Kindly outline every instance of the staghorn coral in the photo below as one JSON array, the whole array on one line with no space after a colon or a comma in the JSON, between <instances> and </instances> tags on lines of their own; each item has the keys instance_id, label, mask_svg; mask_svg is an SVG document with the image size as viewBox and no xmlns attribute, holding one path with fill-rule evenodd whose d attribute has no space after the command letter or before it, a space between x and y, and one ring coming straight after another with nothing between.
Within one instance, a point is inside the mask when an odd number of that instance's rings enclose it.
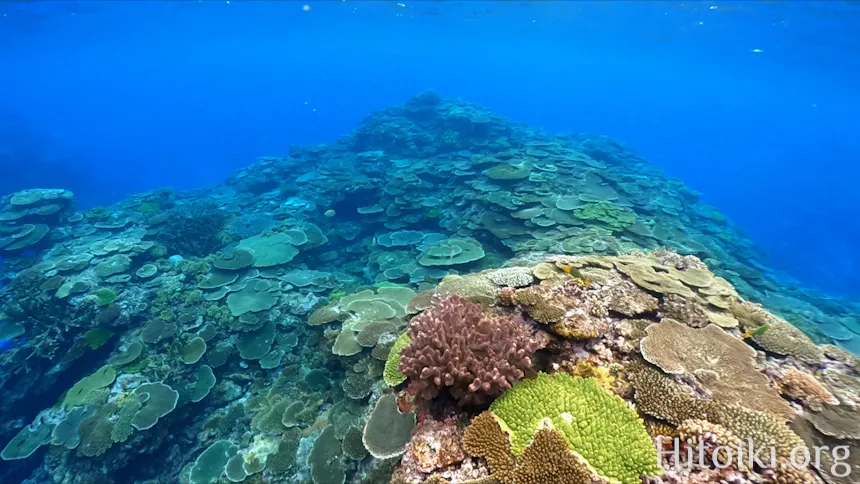
<instances>
[{"instance_id":1,"label":"staghorn coral","mask_svg":"<svg viewBox=\"0 0 860 484\"><path fill-rule=\"evenodd\" d=\"M532 329L520 318L499 316L489 317L484 314L480 306L462 297L452 295L437 299L431 308L413 318L409 324L408 334L412 342L402 349L399 369L409 380L408 391L425 399L433 399L445 388L461 405L480 404L499 395L524 376L524 372L532 366L531 357L544 343L543 338L536 337Z\"/></svg>"}]
</instances>

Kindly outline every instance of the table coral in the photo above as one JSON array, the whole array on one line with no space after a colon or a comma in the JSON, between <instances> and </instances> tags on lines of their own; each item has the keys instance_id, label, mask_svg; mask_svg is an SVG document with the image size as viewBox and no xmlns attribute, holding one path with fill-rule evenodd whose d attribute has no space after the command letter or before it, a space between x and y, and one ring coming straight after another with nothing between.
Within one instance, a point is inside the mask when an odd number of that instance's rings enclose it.
<instances>
[{"instance_id":1,"label":"table coral","mask_svg":"<svg viewBox=\"0 0 860 484\"><path fill-rule=\"evenodd\" d=\"M641 340L640 346L643 357L667 373L683 375L697 380L711 395L715 401L730 403L742 403L752 409L768 411L787 419L794 417L794 412L787 403L770 385L769 378L755 368L756 351L742 340L711 324L698 330L670 319L664 319L659 323L649 326L646 330L647 336Z\"/></svg>"}]
</instances>

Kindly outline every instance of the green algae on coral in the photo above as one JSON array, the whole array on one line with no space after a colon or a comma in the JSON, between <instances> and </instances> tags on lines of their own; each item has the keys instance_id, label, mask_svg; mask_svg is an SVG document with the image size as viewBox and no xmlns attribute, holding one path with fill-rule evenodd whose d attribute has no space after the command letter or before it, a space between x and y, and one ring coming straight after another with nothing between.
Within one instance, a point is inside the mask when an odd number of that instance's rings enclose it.
<instances>
[{"instance_id":1,"label":"green algae on coral","mask_svg":"<svg viewBox=\"0 0 860 484\"><path fill-rule=\"evenodd\" d=\"M247 333L241 337L237 345L240 355L243 359L252 360L258 360L264 357L270 350L275 338L275 326L272 322L267 322L258 330Z\"/></svg>"},{"instance_id":2,"label":"green algae on coral","mask_svg":"<svg viewBox=\"0 0 860 484\"><path fill-rule=\"evenodd\" d=\"M102 328L92 328L85 333L83 337L87 344L92 349L97 349L103 346L114 336L115 332Z\"/></svg>"},{"instance_id":3,"label":"green algae on coral","mask_svg":"<svg viewBox=\"0 0 860 484\"><path fill-rule=\"evenodd\" d=\"M141 354L143 350L143 344L139 341L133 341L123 350L118 354L110 359L108 363L116 367L124 366L136 360Z\"/></svg>"},{"instance_id":4,"label":"green algae on coral","mask_svg":"<svg viewBox=\"0 0 860 484\"><path fill-rule=\"evenodd\" d=\"M293 239L288 234L282 233L277 233L270 235L259 235L242 240L238 245L238 248L249 253L253 256L253 267L270 267L285 264L291 261L300 252L293 243Z\"/></svg>"},{"instance_id":5,"label":"green algae on coral","mask_svg":"<svg viewBox=\"0 0 860 484\"><path fill-rule=\"evenodd\" d=\"M342 461L341 457L342 453L341 444L334 434L334 428L328 425L317 438L314 442L311 452L308 458L308 463L314 484L344 484L346 476L342 466Z\"/></svg>"},{"instance_id":6,"label":"green algae on coral","mask_svg":"<svg viewBox=\"0 0 860 484\"><path fill-rule=\"evenodd\" d=\"M204 399L209 393L216 383L216 378L211 367L207 365L201 365L198 371L196 382L195 382L191 392L190 400L195 403Z\"/></svg>"},{"instance_id":7,"label":"green algae on coral","mask_svg":"<svg viewBox=\"0 0 860 484\"><path fill-rule=\"evenodd\" d=\"M475 261L484 257L485 253L480 243L474 240L458 239L448 239L427 248L423 251L419 259L420 264L426 266L446 266L463 264Z\"/></svg>"},{"instance_id":8,"label":"green algae on coral","mask_svg":"<svg viewBox=\"0 0 860 484\"><path fill-rule=\"evenodd\" d=\"M180 350L181 357L184 364L193 364L198 362L205 353L208 348L204 339L198 336L188 341Z\"/></svg>"},{"instance_id":9,"label":"green algae on coral","mask_svg":"<svg viewBox=\"0 0 860 484\"><path fill-rule=\"evenodd\" d=\"M669 338L674 355L658 355L654 341L667 342L646 323L668 324L667 317L709 333L717 326L728 328L715 343L746 330L757 353L755 367L777 374L796 366L850 404L855 380L846 372L857 360L833 347L824 351L813 343L828 338L856 350L860 336L851 305L776 278L763 264L752 242L681 183L666 178L629 150L604 137L548 134L509 122L477 106L424 93L402 106L374 114L335 144L291 147L288 158L265 157L231 175L225 184L185 193L161 191L137 195L88 216L73 211L72 200L42 190L0 197L0 248L11 269L0 293L2 332L13 339L3 352L2 368L37 376L39 390L64 378L40 378L53 368L89 373L108 356L117 380L75 396L82 406L49 408L27 431L19 453L27 456L44 444L28 438L45 422L56 422L56 445L46 462L52 472L88 479L95 473L137 480L205 482L279 480L387 482L398 459L366 459L365 435L378 455L427 451L427 440L445 436L434 431L440 401L421 403L424 418L413 436L405 432L394 445L379 417L367 432L365 419L383 386L403 384L398 354L409 343L395 338L413 314L426 310L434 295L464 294L495 317L509 317L528 309L523 326L540 338L557 329L534 325L533 318L575 326L577 315L600 320L611 329L581 334L582 342L552 341L523 371L528 374L551 368L578 368L579 358L604 364L593 371L602 375L635 366L637 351L669 371L690 366L676 392L657 381L649 391L636 386L637 410L670 420L708 415L711 423L760 442L775 438L781 451L798 440L778 418L717 400L729 394L735 400L759 377L749 371L749 354L702 362L700 345ZM562 429L541 429L532 435L508 478L550 483L547 471L568 470L568 479L581 479ZM566 300L550 318L508 298L521 287L543 288L537 296ZM176 458L177 441L166 436L179 432L188 437L180 444L204 448L221 438L223 449L195 462ZM115 331L118 348L89 353L83 334L92 327ZM139 454L176 463L143 475L119 455ZM172 391L163 400L149 384L178 389L177 409L168 416ZM475 470L470 461L449 463L442 472L455 476ZM123 296L97 309L98 287ZM405 455L400 477L427 455ZM588 412L585 404L556 418L559 423ZM713 401L693 397L688 386L713 393ZM786 410L768 386L769 399L758 402ZM398 415L394 396L382 396L390 415ZM137 414L149 412L145 431L135 428ZM576 359L558 346L576 344ZM6 412L10 422L20 421L13 405ZM309 452L315 456L310 475L305 469ZM628 382L619 377L614 389L621 392ZM592 456L590 460L610 469L612 464ZM631 481L626 466L618 483ZM764 304L760 311L749 307L747 300ZM601 419L621 410L610 406ZM479 266L493 270L471 275ZM33 395L25 384L22 399Z\"/></svg>"},{"instance_id":10,"label":"green algae on coral","mask_svg":"<svg viewBox=\"0 0 860 484\"><path fill-rule=\"evenodd\" d=\"M35 426L31 425L23 427L10 442L9 441L0 454L0 458L7 461L27 458L42 446L50 442L54 425L51 425L41 421L34 422Z\"/></svg>"}]
</instances>

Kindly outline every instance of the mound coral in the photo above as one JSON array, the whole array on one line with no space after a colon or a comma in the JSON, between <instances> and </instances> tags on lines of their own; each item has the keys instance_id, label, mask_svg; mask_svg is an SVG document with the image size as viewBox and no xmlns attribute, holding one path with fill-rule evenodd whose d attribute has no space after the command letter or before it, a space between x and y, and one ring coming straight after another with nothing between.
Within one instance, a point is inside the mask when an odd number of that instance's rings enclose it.
<instances>
[{"instance_id":1,"label":"mound coral","mask_svg":"<svg viewBox=\"0 0 860 484\"><path fill-rule=\"evenodd\" d=\"M522 377L532 364L531 357L545 342L519 317L486 316L480 305L458 296L450 295L436 300L432 307L411 320L408 333L412 341L401 352L400 371L409 378L408 392L426 399L433 399L445 388L461 405L480 404L499 395Z\"/></svg>"}]
</instances>

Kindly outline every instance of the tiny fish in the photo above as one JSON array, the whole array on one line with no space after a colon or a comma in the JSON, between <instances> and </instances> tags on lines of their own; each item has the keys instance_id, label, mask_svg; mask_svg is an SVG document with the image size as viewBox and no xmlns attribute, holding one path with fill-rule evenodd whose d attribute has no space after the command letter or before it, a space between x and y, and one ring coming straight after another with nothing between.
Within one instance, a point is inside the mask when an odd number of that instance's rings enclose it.
<instances>
[{"instance_id":1,"label":"tiny fish","mask_svg":"<svg viewBox=\"0 0 860 484\"><path fill-rule=\"evenodd\" d=\"M583 287L590 285L590 280L576 268L570 265L564 265L560 268L565 272L581 281Z\"/></svg>"},{"instance_id":2,"label":"tiny fish","mask_svg":"<svg viewBox=\"0 0 860 484\"><path fill-rule=\"evenodd\" d=\"M766 332L769 326L765 324L750 330L747 330L744 334L744 339L750 338L754 336L758 336Z\"/></svg>"}]
</instances>

